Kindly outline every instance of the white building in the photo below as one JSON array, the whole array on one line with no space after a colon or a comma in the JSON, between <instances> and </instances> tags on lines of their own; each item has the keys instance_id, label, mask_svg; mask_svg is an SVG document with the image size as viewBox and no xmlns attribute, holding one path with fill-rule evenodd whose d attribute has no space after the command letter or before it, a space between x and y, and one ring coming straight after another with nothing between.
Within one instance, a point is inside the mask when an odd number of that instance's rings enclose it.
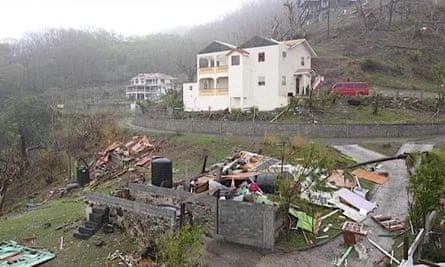
<instances>
[{"instance_id":1,"label":"white building","mask_svg":"<svg viewBox=\"0 0 445 267\"><path fill-rule=\"evenodd\" d=\"M233 109L245 109L256 107L263 112L288 105L289 97L299 95L307 97L312 89L312 78L311 59L317 55L308 42L304 39L281 41L256 36L238 47L218 41L214 41L197 54L197 83L183 83L183 99L185 111L195 111Z\"/></svg>"},{"instance_id":2,"label":"white building","mask_svg":"<svg viewBox=\"0 0 445 267\"><path fill-rule=\"evenodd\" d=\"M150 100L155 101L160 99L164 95L168 92L174 89L174 82L175 78L171 76L165 74L159 73L142 73L134 77L129 81L130 85L126 86L126 98L134 100Z\"/></svg>"}]
</instances>

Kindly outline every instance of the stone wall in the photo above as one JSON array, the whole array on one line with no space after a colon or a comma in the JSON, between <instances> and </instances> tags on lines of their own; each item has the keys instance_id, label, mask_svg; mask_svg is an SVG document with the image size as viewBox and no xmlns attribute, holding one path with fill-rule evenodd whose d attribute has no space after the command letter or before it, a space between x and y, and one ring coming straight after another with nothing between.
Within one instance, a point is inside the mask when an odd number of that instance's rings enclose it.
<instances>
[{"instance_id":1,"label":"stone wall","mask_svg":"<svg viewBox=\"0 0 445 267\"><path fill-rule=\"evenodd\" d=\"M212 196L200 194L196 194L172 189L134 183L129 185L131 195L136 198L136 200L154 204L163 203L172 204L178 206L182 203L186 203L186 208L190 210L193 215L194 220L204 226L208 233L213 234L217 234L227 241L268 249L273 249L276 238L283 225L284 221L275 207L268 206L261 204L246 202L240 202L228 200L219 200Z\"/></svg>"},{"instance_id":2,"label":"stone wall","mask_svg":"<svg viewBox=\"0 0 445 267\"><path fill-rule=\"evenodd\" d=\"M184 120L166 119L155 119L142 116L138 116L133 120L136 125L149 128L167 130L179 132L193 132L213 134L231 134L241 136L263 136L266 134L275 134L298 135L309 137L402 137L445 134L445 125L441 124L286 124L263 122L254 122L250 121L242 122L201 120L193 119Z\"/></svg>"},{"instance_id":3,"label":"stone wall","mask_svg":"<svg viewBox=\"0 0 445 267\"><path fill-rule=\"evenodd\" d=\"M186 203L186 210L192 214L193 220L203 226L207 233L212 234L216 234L216 198L205 194L195 194L188 192L166 188L133 183L129 184L130 193L136 200L145 203L149 203L154 205L163 204L171 204L180 207L181 203Z\"/></svg>"},{"instance_id":4,"label":"stone wall","mask_svg":"<svg viewBox=\"0 0 445 267\"><path fill-rule=\"evenodd\" d=\"M171 231L177 227L176 214L174 211L161 208L156 206L115 197L101 195L96 193L86 192L85 195L89 201L101 204L106 205L110 208L110 221L114 223L119 227L126 230L131 236L136 237L141 244L145 246L164 233Z\"/></svg>"}]
</instances>

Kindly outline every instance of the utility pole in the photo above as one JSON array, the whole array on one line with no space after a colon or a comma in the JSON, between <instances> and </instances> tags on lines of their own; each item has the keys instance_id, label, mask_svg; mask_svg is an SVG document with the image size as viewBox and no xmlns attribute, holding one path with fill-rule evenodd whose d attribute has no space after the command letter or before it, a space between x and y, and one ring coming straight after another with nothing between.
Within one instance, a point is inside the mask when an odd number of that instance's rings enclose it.
<instances>
[{"instance_id":1,"label":"utility pole","mask_svg":"<svg viewBox=\"0 0 445 267\"><path fill-rule=\"evenodd\" d=\"M327 41L329 41L330 37L330 0L327 0Z\"/></svg>"}]
</instances>

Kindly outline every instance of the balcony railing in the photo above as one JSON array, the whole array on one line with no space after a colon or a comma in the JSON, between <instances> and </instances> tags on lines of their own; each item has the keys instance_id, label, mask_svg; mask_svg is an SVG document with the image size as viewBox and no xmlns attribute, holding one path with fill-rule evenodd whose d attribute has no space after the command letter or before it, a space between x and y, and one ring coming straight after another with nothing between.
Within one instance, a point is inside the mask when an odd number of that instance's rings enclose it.
<instances>
[{"instance_id":1,"label":"balcony railing","mask_svg":"<svg viewBox=\"0 0 445 267\"><path fill-rule=\"evenodd\" d=\"M210 74L223 73L227 73L228 71L228 66L226 65L222 65L224 66L214 67L203 67L199 68L199 73L200 75L205 74Z\"/></svg>"},{"instance_id":2,"label":"balcony railing","mask_svg":"<svg viewBox=\"0 0 445 267\"><path fill-rule=\"evenodd\" d=\"M199 92L199 96L223 96L228 95L228 88L217 88L215 89L200 89Z\"/></svg>"}]
</instances>

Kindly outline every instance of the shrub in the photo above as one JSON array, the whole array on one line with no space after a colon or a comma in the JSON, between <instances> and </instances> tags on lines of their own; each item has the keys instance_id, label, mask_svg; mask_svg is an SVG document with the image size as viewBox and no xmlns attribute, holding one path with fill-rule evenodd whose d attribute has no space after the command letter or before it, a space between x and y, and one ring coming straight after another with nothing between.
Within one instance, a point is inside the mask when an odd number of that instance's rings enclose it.
<instances>
[{"instance_id":1,"label":"shrub","mask_svg":"<svg viewBox=\"0 0 445 267\"><path fill-rule=\"evenodd\" d=\"M159 250L159 261L169 267L184 266L196 266L201 256L203 245L204 244L203 237L204 232L202 227L196 224L192 225L186 225L178 231L173 233L165 233L155 241Z\"/></svg>"}]
</instances>

